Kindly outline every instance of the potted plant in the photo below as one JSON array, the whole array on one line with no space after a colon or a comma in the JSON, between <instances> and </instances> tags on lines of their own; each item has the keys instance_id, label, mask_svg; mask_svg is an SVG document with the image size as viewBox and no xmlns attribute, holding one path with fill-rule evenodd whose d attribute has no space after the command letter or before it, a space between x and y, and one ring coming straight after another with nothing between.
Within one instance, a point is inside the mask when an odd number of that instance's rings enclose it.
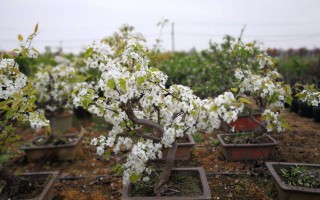
<instances>
[{"instance_id":1,"label":"potted plant","mask_svg":"<svg viewBox=\"0 0 320 200\"><path fill-rule=\"evenodd\" d=\"M107 122L113 125L112 129L107 135L92 139L91 144L97 146L97 153L108 157L121 151L127 151L127 158L125 164L114 166L114 171L123 174L124 189L130 190L123 193L123 199L133 198L130 191L137 185L152 185L152 194L151 199L165 195L172 191L167 184L178 172L172 173L177 147L177 139L189 134L195 133L197 129L208 130L219 128L222 119L229 122L235 119L243 107L242 103L237 102L231 92L227 92L218 99L206 99L202 100L193 94L190 88L179 85L172 85L168 89L165 85L167 78L165 74L157 69L149 67L148 50L141 42L133 39L127 42L121 56L113 56L112 48L108 45L101 43L89 46L86 53L88 57L87 63L91 67L99 68L101 76L96 86L90 88L82 89L73 102L77 105L82 106L98 116L104 117ZM203 170L194 169L188 173L197 175L197 179L204 181L200 187L201 193L193 197L187 197L181 193L183 199L210 199L211 197L204 177ZM168 148L168 155L164 163L164 167L158 173L148 160L162 158L162 152L163 148ZM148 134L138 131L144 125L154 130ZM227 109L222 105L230 104ZM133 187L130 183L136 183ZM140 187L140 191L145 190Z\"/></svg>"},{"instance_id":2,"label":"potted plant","mask_svg":"<svg viewBox=\"0 0 320 200\"><path fill-rule=\"evenodd\" d=\"M72 119L73 115L72 111L73 107L72 102L72 94L74 85L78 80L77 72L75 68L71 66L68 60L60 57L56 57L56 62L59 63L55 66L39 66L38 72L34 76L33 82L34 86L38 92L37 95L38 95L37 104L40 109L43 109L46 116L50 121L51 126L52 130L62 134L72 127Z\"/></svg>"},{"instance_id":3,"label":"potted plant","mask_svg":"<svg viewBox=\"0 0 320 200\"><path fill-rule=\"evenodd\" d=\"M316 122L320 122L319 104L320 102L320 92L316 90L314 84L310 84L312 85L302 85L303 88L301 92L295 95L301 102L299 105L299 113L301 116L310 118L313 117Z\"/></svg>"},{"instance_id":4,"label":"potted plant","mask_svg":"<svg viewBox=\"0 0 320 200\"><path fill-rule=\"evenodd\" d=\"M222 147L222 151L227 160L237 161L242 160L268 159L276 146L277 142L269 136L260 133L267 132L276 131L281 132L289 127L288 123L279 116L280 110L284 109L284 102L291 103L291 90L289 86L280 81L280 75L274 68L272 60L265 52L255 57L260 64L260 71L255 73L245 66L245 65L241 68L236 69L235 76L239 82L235 83L240 87L231 89L239 99L245 103L245 114L240 115L237 120L229 124L231 132L244 132L248 134L222 134L217 135ZM250 44L245 45L240 41L234 45L234 51L239 51L243 52L250 51ZM259 111L259 114L255 113L255 110Z\"/></svg>"},{"instance_id":5,"label":"potted plant","mask_svg":"<svg viewBox=\"0 0 320 200\"><path fill-rule=\"evenodd\" d=\"M35 102L36 96L32 85L24 74L20 72L18 64L11 58L3 58L2 52L0 55L0 120L0 152L4 150L6 144L18 140L19 138L15 131L15 127L18 123L25 122L30 122L31 127L37 127L48 126L49 122L41 111L36 110ZM0 199L5 199L16 198L20 199L28 197L32 198L36 198L36 196L29 196L31 191L35 190L37 184L42 184L42 189L38 194L40 199L52 199L53 195L53 184L58 172L43 172L23 174L17 176L6 167L5 165L0 163L0 185L4 187L0 191ZM36 36L38 28L38 24L35 28L34 33L30 35L20 49L15 49L15 51L19 53L19 56L29 57L33 58L37 56L37 51L30 46L32 39ZM22 43L23 37L19 34L18 38Z\"/></svg>"},{"instance_id":6,"label":"potted plant","mask_svg":"<svg viewBox=\"0 0 320 200\"><path fill-rule=\"evenodd\" d=\"M72 127L72 121L73 115L72 111L73 107L73 98L74 92L79 90L80 87L82 87L84 78L78 74L76 68L72 67L68 59L65 59L61 57L56 57L56 62L59 63L55 66L40 66L32 81L34 87L36 91L37 98L35 103L39 109L43 110L46 117L50 122L51 131L41 136L34 138L31 142L20 148L25 151L27 155L28 161L32 162L40 159L59 160L73 160L80 150L83 136L83 131L79 134L62 134Z\"/></svg>"},{"instance_id":7,"label":"potted plant","mask_svg":"<svg viewBox=\"0 0 320 200\"><path fill-rule=\"evenodd\" d=\"M275 184L276 188L278 192L278 198L281 200L290 199L295 200L300 200L304 199L309 200L315 200L320 198L320 165L318 164L295 163L275 162L267 162L266 164L269 171Z\"/></svg>"}]
</instances>

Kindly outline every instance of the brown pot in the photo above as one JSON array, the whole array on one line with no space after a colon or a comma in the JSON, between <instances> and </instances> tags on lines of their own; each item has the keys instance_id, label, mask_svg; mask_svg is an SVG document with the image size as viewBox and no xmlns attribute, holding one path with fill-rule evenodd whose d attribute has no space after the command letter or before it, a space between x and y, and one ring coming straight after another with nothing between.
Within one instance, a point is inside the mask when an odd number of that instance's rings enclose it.
<instances>
[{"instance_id":1,"label":"brown pot","mask_svg":"<svg viewBox=\"0 0 320 200\"><path fill-rule=\"evenodd\" d=\"M53 145L48 145L38 146L34 145L34 141L38 141L37 140L42 137L38 137L32 140L28 145L24 146L23 145L20 149L25 151L29 162L34 162L41 159L60 161L63 160L73 160L77 157L76 156L81 149L81 147L83 136L81 137L75 134L68 134L70 135L65 135L62 137L69 138L76 138L76 140L69 144Z\"/></svg>"},{"instance_id":2,"label":"brown pot","mask_svg":"<svg viewBox=\"0 0 320 200\"><path fill-rule=\"evenodd\" d=\"M193 167L191 168L175 168L172 170L176 173L181 174L198 174L201 180L203 194L200 196L196 196L190 197L186 196L168 197L130 197L131 188L132 186L131 184L127 185L124 186L123 191L122 200L210 200L211 198L211 194L205 172L203 168L204 167Z\"/></svg>"},{"instance_id":3,"label":"brown pot","mask_svg":"<svg viewBox=\"0 0 320 200\"><path fill-rule=\"evenodd\" d=\"M303 166L318 169L320 169L320 164L314 164L296 163L274 162L266 162L266 165L271 174L273 180L275 184L276 188L278 192L278 198L281 200L319 200L320 198L320 188L310 188L304 187L290 186L284 183L279 175L279 173L280 169L284 167L299 166Z\"/></svg>"},{"instance_id":4,"label":"brown pot","mask_svg":"<svg viewBox=\"0 0 320 200\"><path fill-rule=\"evenodd\" d=\"M235 134L218 134L217 136L220 143L221 149L222 147L222 152L227 160L230 161L240 161L261 160L267 160L274 151L275 146L279 145L278 144L272 137L266 134L262 134L268 138L270 142L261 144L226 144L223 138L227 136L231 136Z\"/></svg>"},{"instance_id":5,"label":"brown pot","mask_svg":"<svg viewBox=\"0 0 320 200\"><path fill-rule=\"evenodd\" d=\"M186 136L187 138L185 139L189 142L183 143L178 143L178 145L176 153L175 160L190 160L192 148L194 147L195 143L192 136L189 134L187 134ZM165 160L168 154L168 148L164 148L162 152L163 158L157 160Z\"/></svg>"},{"instance_id":6,"label":"brown pot","mask_svg":"<svg viewBox=\"0 0 320 200\"><path fill-rule=\"evenodd\" d=\"M251 116L256 120L251 119L249 115L241 114L239 114L237 120L233 122L230 123L230 126L233 127L234 127L234 131L239 132L245 131L245 132L249 131L253 131L259 128L260 128L261 125L259 123L260 123L262 123L261 116L263 114L259 113L255 113ZM257 121L260 122L258 123L257 123Z\"/></svg>"},{"instance_id":7,"label":"brown pot","mask_svg":"<svg viewBox=\"0 0 320 200\"><path fill-rule=\"evenodd\" d=\"M19 175L19 178L26 178L26 179L39 176L44 175L46 175L51 176L49 181L47 182L45 187L44 189L38 197L30 199L21 199L24 200L49 200L53 199L54 193L54 183L58 175L58 172L37 172L33 173L26 173Z\"/></svg>"},{"instance_id":8,"label":"brown pot","mask_svg":"<svg viewBox=\"0 0 320 200\"><path fill-rule=\"evenodd\" d=\"M50 126L53 131L54 128L56 132L59 133L64 133L71 128L72 128L73 112L69 111L67 112L65 112L58 116L50 119Z\"/></svg>"}]
</instances>

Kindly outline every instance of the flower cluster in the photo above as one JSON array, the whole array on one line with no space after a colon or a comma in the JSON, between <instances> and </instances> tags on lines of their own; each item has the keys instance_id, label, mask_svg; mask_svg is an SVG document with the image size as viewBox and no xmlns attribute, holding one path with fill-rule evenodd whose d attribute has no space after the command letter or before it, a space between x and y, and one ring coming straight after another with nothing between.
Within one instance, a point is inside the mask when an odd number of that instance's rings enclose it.
<instances>
[{"instance_id":1,"label":"flower cluster","mask_svg":"<svg viewBox=\"0 0 320 200\"><path fill-rule=\"evenodd\" d=\"M292 98L290 86L285 84L279 80L283 79L280 74L274 69L274 64L272 58L264 52L256 56L259 66L260 71L254 72L248 68L237 68L235 72L235 76L237 80L239 96L241 96L245 98L249 96L259 108L263 112L262 117L267 123L267 130L270 131L276 130L280 132L284 130L284 128L288 128L287 123L282 119L278 115L280 110L284 109L284 103L291 103Z\"/></svg>"},{"instance_id":2,"label":"flower cluster","mask_svg":"<svg viewBox=\"0 0 320 200\"><path fill-rule=\"evenodd\" d=\"M49 118L66 110L72 109L73 105L72 95L74 89L78 88L77 81L77 72L75 68L68 65L69 64L68 60L59 57L57 60L58 65L53 67L49 66L42 67L35 75L33 81L34 86L37 91L37 104L40 108L44 110L46 114Z\"/></svg>"},{"instance_id":3,"label":"flower cluster","mask_svg":"<svg viewBox=\"0 0 320 200\"><path fill-rule=\"evenodd\" d=\"M99 116L103 116L107 122L111 123L113 126L107 137L102 136L92 140L92 144L97 146L97 150L98 154L103 154L106 147L112 147L114 154L118 152L120 147L124 147L132 150L128 155L127 161L122 167L124 171L124 180L125 184L138 174L148 174L150 169L146 166L146 162L150 159L154 159L162 156L160 150L164 147L171 147L173 143L178 137L182 137L187 134L195 133L197 129L207 130L210 131L214 129L219 128L221 120L229 122L235 120L237 115L242 109L244 105L236 103L234 95L228 92L215 99L201 99L193 94L193 91L188 87L180 85L173 85L168 88L166 87L167 75L157 69L149 67L148 50L140 41L134 40L129 40L126 45L121 56L111 56L115 54L111 48L104 44L94 44L89 47L87 53L88 56L87 63L90 67L98 68L101 72L101 76L97 84L81 89L74 101L75 105L80 105ZM155 128L160 134L160 139L153 141L147 139L143 139L143 136L136 134L136 130L142 128L142 124ZM128 137L142 137L138 140L133 140ZM129 133L125 138L123 133Z\"/></svg>"},{"instance_id":4,"label":"flower cluster","mask_svg":"<svg viewBox=\"0 0 320 200\"><path fill-rule=\"evenodd\" d=\"M12 59L1 59L0 62L0 128L0 138L1 144L9 138L14 138L13 126L17 122L25 122L29 121L31 126L34 128L38 128L44 126L48 126L49 122L44 116L42 112L36 111L34 103L36 98L35 93L33 89L31 84L27 82L27 77L22 73L19 70L18 64Z\"/></svg>"},{"instance_id":5,"label":"flower cluster","mask_svg":"<svg viewBox=\"0 0 320 200\"><path fill-rule=\"evenodd\" d=\"M290 128L289 124L282 118L279 116L279 112L274 112L268 109L267 109L263 112L262 116L262 120L266 122L267 124L267 131L272 132L270 131L276 130L277 132L281 132L285 131L285 130Z\"/></svg>"},{"instance_id":6,"label":"flower cluster","mask_svg":"<svg viewBox=\"0 0 320 200\"><path fill-rule=\"evenodd\" d=\"M320 92L318 91L314 88L314 84L310 85L305 85L303 86L303 90L295 96L298 97L302 102L306 102L308 105L313 106L319 106L320 102Z\"/></svg>"},{"instance_id":7,"label":"flower cluster","mask_svg":"<svg viewBox=\"0 0 320 200\"><path fill-rule=\"evenodd\" d=\"M279 78L280 75L275 71L269 71L265 74L262 75L253 73L249 70L245 70L237 69L235 75L239 82L239 88L241 93L249 92L251 97L255 98L259 106L263 109L265 109L267 105L272 109L284 109L284 104L285 98L291 95L291 91L288 85L284 85L282 82L276 81L276 78Z\"/></svg>"},{"instance_id":8,"label":"flower cluster","mask_svg":"<svg viewBox=\"0 0 320 200\"><path fill-rule=\"evenodd\" d=\"M2 59L0 62L0 71L1 69L0 78L0 99L2 99L6 100L11 96L18 91L19 91L27 85L27 78L24 74L19 72L18 64L16 63L15 63L14 59Z\"/></svg>"}]
</instances>

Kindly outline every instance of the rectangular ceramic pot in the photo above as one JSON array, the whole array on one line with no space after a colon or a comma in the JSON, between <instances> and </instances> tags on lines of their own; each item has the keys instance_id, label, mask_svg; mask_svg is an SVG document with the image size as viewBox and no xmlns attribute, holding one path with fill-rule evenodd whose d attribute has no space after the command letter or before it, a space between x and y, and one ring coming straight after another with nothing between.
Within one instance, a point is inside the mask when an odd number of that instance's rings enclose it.
<instances>
[{"instance_id":1,"label":"rectangular ceramic pot","mask_svg":"<svg viewBox=\"0 0 320 200\"><path fill-rule=\"evenodd\" d=\"M313 168L318 169L320 169L320 164L314 164L296 163L274 162L266 162L266 165L271 174L273 180L275 184L276 188L278 192L278 198L281 200L319 200L320 198L320 188L309 188L305 187L289 186L282 181L281 178L278 173L279 173L280 169L284 167L301 166Z\"/></svg>"},{"instance_id":2,"label":"rectangular ceramic pot","mask_svg":"<svg viewBox=\"0 0 320 200\"><path fill-rule=\"evenodd\" d=\"M79 137L78 135L74 134L67 134L69 135L65 135L62 137L71 138L76 138L76 140L69 144L53 145L45 145L41 146L33 145L36 140L40 138L41 137L38 137L32 140L29 144L30 145L22 146L20 149L25 151L29 162L34 162L41 159L52 160L56 161L69 160L73 160L77 157L76 156L81 149L81 147L83 136Z\"/></svg>"},{"instance_id":3,"label":"rectangular ceramic pot","mask_svg":"<svg viewBox=\"0 0 320 200\"><path fill-rule=\"evenodd\" d=\"M42 192L37 198L29 199L23 199L26 200L49 200L53 199L54 193L54 183L58 175L58 172L37 172L33 173L25 173L18 176L21 177L28 177L42 175L47 175L51 176L50 180L47 183L47 184Z\"/></svg>"},{"instance_id":4,"label":"rectangular ceramic pot","mask_svg":"<svg viewBox=\"0 0 320 200\"><path fill-rule=\"evenodd\" d=\"M235 132L240 132L244 131L245 132L249 131L253 131L260 127L260 124L256 122L249 117L249 115L239 114L237 120L235 121L230 123L230 126L233 127ZM262 123L261 117L261 113L255 113L251 115L255 118L255 119L261 123Z\"/></svg>"},{"instance_id":5,"label":"rectangular ceramic pot","mask_svg":"<svg viewBox=\"0 0 320 200\"><path fill-rule=\"evenodd\" d=\"M72 127L73 113L74 112L68 111L70 112L65 112L58 116L50 119L50 126L52 130L54 128L57 133L64 133Z\"/></svg>"},{"instance_id":6,"label":"rectangular ceramic pot","mask_svg":"<svg viewBox=\"0 0 320 200\"><path fill-rule=\"evenodd\" d=\"M278 144L272 137L266 134L262 134L266 137L271 141L267 143L257 144L228 144L222 139L225 137L235 135L233 134L218 134L217 136L221 146L223 154L228 161L244 161L261 160L265 160L269 159L269 158L274 151L275 148Z\"/></svg>"},{"instance_id":7,"label":"rectangular ceramic pot","mask_svg":"<svg viewBox=\"0 0 320 200\"><path fill-rule=\"evenodd\" d=\"M123 191L122 200L210 200L211 198L211 194L205 172L203 168L204 167L193 167L191 168L175 168L172 170L176 173L181 174L198 174L200 178L202 185L202 189L203 193L201 196L197 196L189 197L188 196L170 197L130 197L131 188L132 186L131 184L127 185L124 186Z\"/></svg>"},{"instance_id":8,"label":"rectangular ceramic pot","mask_svg":"<svg viewBox=\"0 0 320 200\"><path fill-rule=\"evenodd\" d=\"M192 148L194 147L195 143L193 137L189 134L187 134L187 141L189 142L182 143L178 143L178 145L176 153L175 160L190 160ZM158 159L161 160L165 160L168 154L168 148L164 148L162 154L163 159Z\"/></svg>"}]
</instances>

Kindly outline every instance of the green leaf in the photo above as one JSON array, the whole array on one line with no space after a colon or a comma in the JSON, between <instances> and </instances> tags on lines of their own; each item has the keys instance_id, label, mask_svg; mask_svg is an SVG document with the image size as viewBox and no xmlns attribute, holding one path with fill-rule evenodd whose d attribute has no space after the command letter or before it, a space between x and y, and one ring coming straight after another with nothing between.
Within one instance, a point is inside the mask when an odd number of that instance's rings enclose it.
<instances>
[{"instance_id":1,"label":"green leaf","mask_svg":"<svg viewBox=\"0 0 320 200\"><path fill-rule=\"evenodd\" d=\"M151 72L155 72L160 70L159 69L151 67L150 70Z\"/></svg>"},{"instance_id":2,"label":"green leaf","mask_svg":"<svg viewBox=\"0 0 320 200\"><path fill-rule=\"evenodd\" d=\"M295 95L295 97L302 98L306 97L306 94L304 93L299 93Z\"/></svg>"},{"instance_id":3,"label":"green leaf","mask_svg":"<svg viewBox=\"0 0 320 200\"><path fill-rule=\"evenodd\" d=\"M91 47L87 49L85 53L85 57L87 58L91 56L92 56L93 52L93 47L92 49Z\"/></svg>"},{"instance_id":4,"label":"green leaf","mask_svg":"<svg viewBox=\"0 0 320 200\"><path fill-rule=\"evenodd\" d=\"M119 79L120 88L125 92L126 92L126 80L122 78Z\"/></svg>"},{"instance_id":5,"label":"green leaf","mask_svg":"<svg viewBox=\"0 0 320 200\"><path fill-rule=\"evenodd\" d=\"M113 79L109 79L107 84L110 90L113 90L115 87L115 83Z\"/></svg>"},{"instance_id":6,"label":"green leaf","mask_svg":"<svg viewBox=\"0 0 320 200\"><path fill-rule=\"evenodd\" d=\"M130 175L130 180L132 183L136 183L137 181L141 179L142 175L141 174L139 175L135 173L134 173Z\"/></svg>"},{"instance_id":7,"label":"green leaf","mask_svg":"<svg viewBox=\"0 0 320 200\"><path fill-rule=\"evenodd\" d=\"M121 169L121 166L118 162L117 164L113 166L110 170L112 172L116 172L120 167Z\"/></svg>"},{"instance_id":8,"label":"green leaf","mask_svg":"<svg viewBox=\"0 0 320 200\"><path fill-rule=\"evenodd\" d=\"M18 36L18 40L21 41L23 41L23 37L20 33Z\"/></svg>"},{"instance_id":9,"label":"green leaf","mask_svg":"<svg viewBox=\"0 0 320 200\"><path fill-rule=\"evenodd\" d=\"M138 77L137 79L137 83L138 87L145 81L145 77Z\"/></svg>"},{"instance_id":10,"label":"green leaf","mask_svg":"<svg viewBox=\"0 0 320 200\"><path fill-rule=\"evenodd\" d=\"M107 161L110 160L111 154L111 150L110 149L106 151L105 154L105 158Z\"/></svg>"},{"instance_id":11,"label":"green leaf","mask_svg":"<svg viewBox=\"0 0 320 200\"><path fill-rule=\"evenodd\" d=\"M235 93L239 90L236 88L231 88L230 90Z\"/></svg>"},{"instance_id":12,"label":"green leaf","mask_svg":"<svg viewBox=\"0 0 320 200\"><path fill-rule=\"evenodd\" d=\"M247 104L251 104L251 103L248 99L244 98L240 97L242 98L239 98L240 101Z\"/></svg>"},{"instance_id":13,"label":"green leaf","mask_svg":"<svg viewBox=\"0 0 320 200\"><path fill-rule=\"evenodd\" d=\"M196 103L194 102L192 102L194 109L197 109L198 107Z\"/></svg>"},{"instance_id":14,"label":"green leaf","mask_svg":"<svg viewBox=\"0 0 320 200\"><path fill-rule=\"evenodd\" d=\"M34 48L31 49L36 52L38 54L40 54L38 50Z\"/></svg>"}]
</instances>

